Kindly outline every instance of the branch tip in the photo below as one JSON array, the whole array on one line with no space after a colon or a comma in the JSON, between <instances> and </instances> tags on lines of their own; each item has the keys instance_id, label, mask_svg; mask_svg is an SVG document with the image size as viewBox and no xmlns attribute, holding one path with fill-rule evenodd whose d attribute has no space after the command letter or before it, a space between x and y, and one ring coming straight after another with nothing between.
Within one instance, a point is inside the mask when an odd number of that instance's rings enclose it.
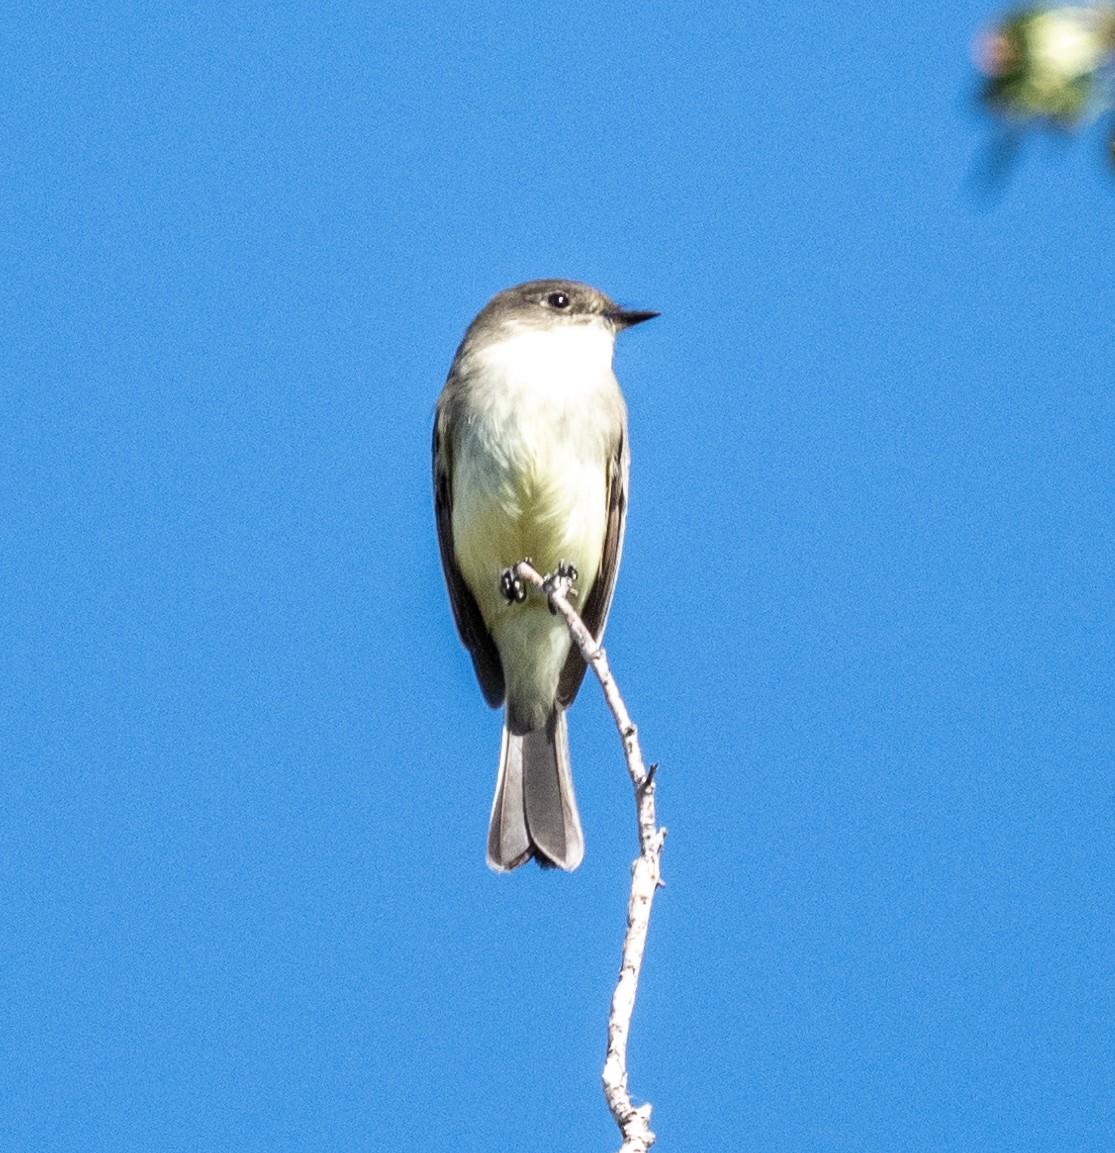
<instances>
[{"instance_id":1,"label":"branch tip","mask_svg":"<svg viewBox=\"0 0 1115 1153\"><path fill-rule=\"evenodd\" d=\"M578 579L575 568L562 560L554 572L542 576L527 558L512 566L504 576L503 591L510 601L519 591L522 582L531 585L546 597L551 611L561 614L582 657L597 677L621 739L627 770L635 796L640 852L632 864L632 877L621 963L609 1010L607 1050L602 1075L603 1089L610 1111L624 1138L621 1153L646 1153L656 1140L650 1128L651 1103L634 1107L628 1089L626 1050L654 893L663 883L659 861L667 829L657 827L654 799L657 762L645 769L635 725L615 684L603 646L594 638L569 600L578 594L572 583Z\"/></svg>"}]
</instances>

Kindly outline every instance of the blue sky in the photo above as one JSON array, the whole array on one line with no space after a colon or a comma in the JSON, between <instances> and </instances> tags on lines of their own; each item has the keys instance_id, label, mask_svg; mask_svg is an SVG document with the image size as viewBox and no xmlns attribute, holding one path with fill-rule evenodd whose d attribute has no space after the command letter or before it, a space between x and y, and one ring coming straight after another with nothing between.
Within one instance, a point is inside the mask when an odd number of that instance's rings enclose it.
<instances>
[{"instance_id":1,"label":"blue sky","mask_svg":"<svg viewBox=\"0 0 1115 1153\"><path fill-rule=\"evenodd\" d=\"M773 5L521 6L469 5L9 5L0 20L4 373L0 401L0 974L0 1146L20 1151L595 1150L619 1145L597 1083L635 835L629 789L608 715L588 682L571 714L571 742L588 855L576 874L489 874L483 850L499 737L454 633L437 557L427 458L432 407L465 324L496 290L538 275L578 278L663 317L620 338L616 368L630 404L633 475L627 546L608 635L609 655L659 776L659 815L670 830L630 1050L631 1091L652 1104L662 1150L1107 1151L1112 1137L1113 751L1115 747L1113 181L1102 167L1100 132L1066 149L1035 141L996 198L972 185L988 134L970 109L969 39L991 9Z\"/></svg>"}]
</instances>

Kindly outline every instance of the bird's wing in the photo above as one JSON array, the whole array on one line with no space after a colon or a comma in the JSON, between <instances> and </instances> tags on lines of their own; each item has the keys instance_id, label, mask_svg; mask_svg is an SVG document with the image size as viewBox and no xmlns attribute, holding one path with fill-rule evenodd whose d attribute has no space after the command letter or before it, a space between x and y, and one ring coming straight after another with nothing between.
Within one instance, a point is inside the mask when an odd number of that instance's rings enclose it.
<instances>
[{"instance_id":1,"label":"bird's wing","mask_svg":"<svg viewBox=\"0 0 1115 1153\"><path fill-rule=\"evenodd\" d=\"M453 613L461 640L470 653L481 689L488 704L495 709L504 701L505 683L501 661L494 642L484 622L477 603L456 564L452 525L452 483L451 438L448 432L446 414L439 404L433 434L433 464L436 520L441 560Z\"/></svg>"},{"instance_id":2,"label":"bird's wing","mask_svg":"<svg viewBox=\"0 0 1115 1153\"><path fill-rule=\"evenodd\" d=\"M627 506L629 459L625 428L620 434L608 463L607 508L606 530L601 560L597 575L580 612L583 621L598 642L602 636L613 596L622 550ZM578 649L573 645L559 679L557 700L564 709L572 704L587 669Z\"/></svg>"}]
</instances>

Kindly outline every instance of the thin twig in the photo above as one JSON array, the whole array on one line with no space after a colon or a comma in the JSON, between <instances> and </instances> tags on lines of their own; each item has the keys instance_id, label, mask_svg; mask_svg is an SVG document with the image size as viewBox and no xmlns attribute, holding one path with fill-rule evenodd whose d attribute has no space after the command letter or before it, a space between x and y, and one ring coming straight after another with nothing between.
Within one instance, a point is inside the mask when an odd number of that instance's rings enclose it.
<instances>
[{"instance_id":1,"label":"thin twig","mask_svg":"<svg viewBox=\"0 0 1115 1153\"><path fill-rule=\"evenodd\" d=\"M632 880L627 912L627 925L620 969L609 1013L607 1050L602 1076L605 1098L624 1139L620 1153L646 1153L656 1138L649 1127L651 1104L635 1107L628 1092L626 1050L654 894L661 882L660 861L666 829L657 827L654 796L656 764L645 768L636 730L613 678L603 647L597 643L570 603L572 579L561 571L544 577L525 561L515 566L515 577L527 582L546 595L551 606L562 615L584 659L597 676L620 735L636 801L640 854L632 864Z\"/></svg>"}]
</instances>

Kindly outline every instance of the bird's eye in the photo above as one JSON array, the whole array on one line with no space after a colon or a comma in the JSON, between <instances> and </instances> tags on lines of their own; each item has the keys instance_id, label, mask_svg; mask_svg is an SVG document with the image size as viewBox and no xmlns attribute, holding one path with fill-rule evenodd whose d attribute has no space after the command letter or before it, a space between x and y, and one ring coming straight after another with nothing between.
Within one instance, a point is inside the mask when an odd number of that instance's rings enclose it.
<instances>
[{"instance_id":1,"label":"bird's eye","mask_svg":"<svg viewBox=\"0 0 1115 1153\"><path fill-rule=\"evenodd\" d=\"M568 295L563 292L555 292L548 295L546 298L547 303L552 307L556 309L565 309L569 307L570 301Z\"/></svg>"}]
</instances>

